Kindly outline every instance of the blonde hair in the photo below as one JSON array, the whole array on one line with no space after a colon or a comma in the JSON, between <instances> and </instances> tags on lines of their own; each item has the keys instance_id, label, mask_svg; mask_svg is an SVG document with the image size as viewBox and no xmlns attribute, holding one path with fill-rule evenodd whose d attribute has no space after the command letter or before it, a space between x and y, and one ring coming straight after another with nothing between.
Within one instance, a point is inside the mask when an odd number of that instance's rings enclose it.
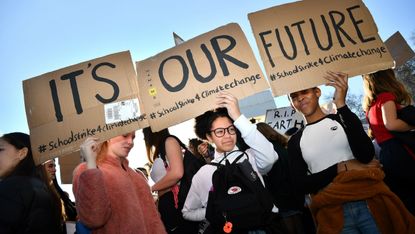
<instances>
[{"instance_id":1,"label":"blonde hair","mask_svg":"<svg viewBox=\"0 0 415 234\"><path fill-rule=\"evenodd\" d=\"M104 160L107 155L108 149L108 143L109 142L105 141L101 144L101 146L97 154L97 158L96 160L97 164L99 164Z\"/></svg>"},{"instance_id":2,"label":"blonde hair","mask_svg":"<svg viewBox=\"0 0 415 234\"><path fill-rule=\"evenodd\" d=\"M363 99L363 108L365 112L369 112L368 111L374 100L376 100L378 95L384 92L390 92L394 94L396 98L396 103L400 104L405 106L411 104L412 100L410 95L408 91L406 90L404 85L396 78L393 69L388 69L386 70L381 70L374 73L368 74L363 75L363 81L364 91L365 95Z\"/></svg>"}]
</instances>

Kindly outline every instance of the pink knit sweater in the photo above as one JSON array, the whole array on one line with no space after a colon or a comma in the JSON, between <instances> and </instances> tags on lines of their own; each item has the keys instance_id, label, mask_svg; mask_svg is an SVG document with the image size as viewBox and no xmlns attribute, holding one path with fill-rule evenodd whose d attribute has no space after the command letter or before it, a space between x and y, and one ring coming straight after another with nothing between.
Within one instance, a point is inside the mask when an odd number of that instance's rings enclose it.
<instances>
[{"instance_id":1,"label":"pink knit sweater","mask_svg":"<svg viewBox=\"0 0 415 234\"><path fill-rule=\"evenodd\" d=\"M76 200L76 206L80 220L87 226L91 228L93 233L99 234L104 233L113 234L120 233L155 234L166 233L166 232L158 213L147 182L143 176L128 167L128 162L126 159L122 166L118 160L110 157L106 157L103 162L98 165L98 169L87 169L85 162L81 164L74 170L73 186L73 190Z\"/></svg>"}]
</instances>

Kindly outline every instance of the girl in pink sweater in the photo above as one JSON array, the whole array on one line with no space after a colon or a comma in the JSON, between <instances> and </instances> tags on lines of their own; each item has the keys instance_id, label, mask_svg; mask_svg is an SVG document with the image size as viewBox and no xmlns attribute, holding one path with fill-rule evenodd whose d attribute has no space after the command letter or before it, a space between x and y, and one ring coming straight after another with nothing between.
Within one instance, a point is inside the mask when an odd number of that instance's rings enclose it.
<instances>
[{"instance_id":1,"label":"girl in pink sweater","mask_svg":"<svg viewBox=\"0 0 415 234\"><path fill-rule=\"evenodd\" d=\"M79 165L74 172L73 189L76 200L76 205L81 222L91 229L93 233L128 233L153 234L166 233L165 229L161 221L148 185L146 179L140 174L136 172L128 166L127 156L134 144L135 133L134 132L118 136L99 144L99 139L91 137L86 140L81 146L81 155L85 158L86 162Z\"/></svg>"}]
</instances>

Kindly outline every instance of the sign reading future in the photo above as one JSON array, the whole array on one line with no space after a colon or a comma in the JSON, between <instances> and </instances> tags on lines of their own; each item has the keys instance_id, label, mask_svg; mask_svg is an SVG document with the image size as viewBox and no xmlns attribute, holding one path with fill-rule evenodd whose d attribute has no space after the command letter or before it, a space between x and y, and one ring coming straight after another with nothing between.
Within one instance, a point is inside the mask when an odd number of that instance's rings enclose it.
<instances>
[{"instance_id":1,"label":"sign reading future","mask_svg":"<svg viewBox=\"0 0 415 234\"><path fill-rule=\"evenodd\" d=\"M325 83L323 76L327 71L339 71L349 74L349 77L393 67L393 61L390 54L377 33L377 28L371 14L361 0L336 1L314 0L296 2L282 5L259 11L248 15L251 25L274 95L277 96L312 87Z\"/></svg>"}]
</instances>

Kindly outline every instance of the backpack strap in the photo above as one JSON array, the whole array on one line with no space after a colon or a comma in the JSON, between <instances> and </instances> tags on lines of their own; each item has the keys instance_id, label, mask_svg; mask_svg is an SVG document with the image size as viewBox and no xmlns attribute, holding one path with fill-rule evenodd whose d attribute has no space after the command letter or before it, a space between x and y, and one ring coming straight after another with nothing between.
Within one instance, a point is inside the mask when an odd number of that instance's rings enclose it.
<instances>
[{"instance_id":1,"label":"backpack strap","mask_svg":"<svg viewBox=\"0 0 415 234\"><path fill-rule=\"evenodd\" d=\"M235 158L235 160L231 163L233 164L238 163L236 162L240 160L238 159L240 159L245 155L249 160L249 158L248 154L244 151L238 150L234 150L232 151L228 153L226 153L225 151L224 156L218 163L214 162L210 162L209 164L219 167L219 166L223 166L223 164L221 164L225 159L228 164L230 162L227 159L228 155L229 155L236 152L241 152L241 154Z\"/></svg>"},{"instance_id":2,"label":"backpack strap","mask_svg":"<svg viewBox=\"0 0 415 234\"><path fill-rule=\"evenodd\" d=\"M222 164L214 162L210 162L209 165L212 165L218 167L224 166Z\"/></svg>"},{"instance_id":3,"label":"backpack strap","mask_svg":"<svg viewBox=\"0 0 415 234\"><path fill-rule=\"evenodd\" d=\"M232 164L236 164L243 156L246 156L248 159L249 161L249 157L248 154L244 151L236 150L231 152L237 152L235 151L243 152L236 158L235 159L232 163Z\"/></svg>"}]
</instances>

